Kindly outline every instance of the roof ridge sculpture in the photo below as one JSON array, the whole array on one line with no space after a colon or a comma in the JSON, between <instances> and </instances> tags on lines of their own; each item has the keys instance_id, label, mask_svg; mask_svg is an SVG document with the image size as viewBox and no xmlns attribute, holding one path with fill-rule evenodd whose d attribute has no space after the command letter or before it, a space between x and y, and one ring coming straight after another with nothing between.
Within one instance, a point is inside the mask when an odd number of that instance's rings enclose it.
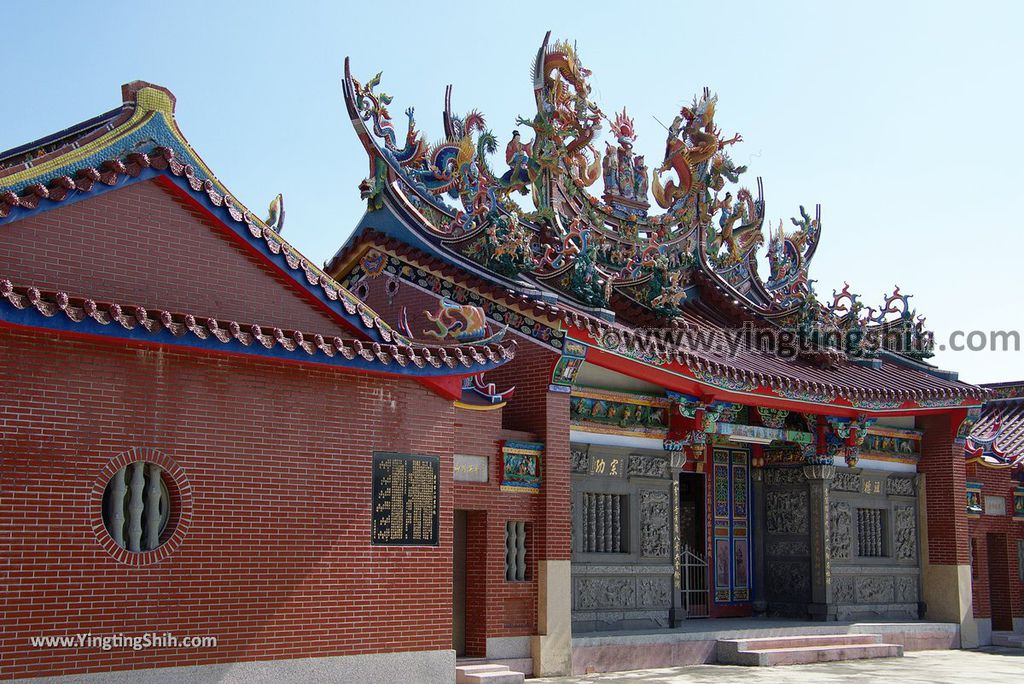
<instances>
[{"instance_id":1,"label":"roof ridge sculpture","mask_svg":"<svg viewBox=\"0 0 1024 684\"><path fill-rule=\"evenodd\" d=\"M360 186L371 213L387 205L443 258L479 265L499 277L520 279L559 293L582 308L609 308L614 292L667 319L680 315L687 302L701 296L701 274L748 312L770 324L796 329L829 358L831 349L874 359L881 349L871 341L898 326L908 339L901 352L918 359L931 356L931 339L920 319L908 318L905 296L899 309L886 306L848 314L819 302L807 273L821 236L821 206L810 212L801 206L792 231L769 230L767 245L768 278L759 276L757 250L764 242L765 203L762 179L757 178L752 189L738 185L747 168L732 161L727 149L743 140L739 134L725 136L716 121L718 97L706 88L676 115L668 129L664 160L650 172L643 157L632 151L638 133L625 108L609 118L592 99L589 75L573 43L552 40L549 31L534 59L532 73L537 113L516 123L533 134L529 142L517 128L504 150L504 172L490 166L499 142L476 109L461 117L453 110L451 85L444 91L444 137L431 146L417 127L413 108L405 109L408 124L403 142L389 111L393 98L382 90L380 72L364 83L353 77L346 58L343 89L350 118L370 158L370 174ZM609 123L614 139L602 153L596 148L603 123ZM533 210L523 210L511 197L517 193L531 197ZM648 216L648 190L664 213ZM586 190L601 178L605 185L601 199ZM843 336L845 345L832 344L829 334Z\"/></svg>"}]
</instances>

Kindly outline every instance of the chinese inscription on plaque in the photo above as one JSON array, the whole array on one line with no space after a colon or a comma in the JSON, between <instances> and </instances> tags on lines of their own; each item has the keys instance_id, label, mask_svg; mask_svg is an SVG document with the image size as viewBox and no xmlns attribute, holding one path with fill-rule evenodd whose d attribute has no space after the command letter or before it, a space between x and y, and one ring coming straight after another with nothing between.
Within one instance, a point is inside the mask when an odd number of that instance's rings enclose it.
<instances>
[{"instance_id":1,"label":"chinese inscription on plaque","mask_svg":"<svg viewBox=\"0 0 1024 684\"><path fill-rule=\"evenodd\" d=\"M439 502L440 493L439 470L439 457L383 453L373 455L372 543L398 545L437 545L439 540Z\"/></svg>"}]
</instances>

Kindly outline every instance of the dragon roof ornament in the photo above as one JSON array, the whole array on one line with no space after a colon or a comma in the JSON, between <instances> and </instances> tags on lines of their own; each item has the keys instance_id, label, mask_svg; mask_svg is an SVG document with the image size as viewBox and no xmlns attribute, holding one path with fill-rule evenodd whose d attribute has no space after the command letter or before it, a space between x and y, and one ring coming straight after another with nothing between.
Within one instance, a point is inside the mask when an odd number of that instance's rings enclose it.
<instances>
[{"instance_id":1,"label":"dragon roof ornament","mask_svg":"<svg viewBox=\"0 0 1024 684\"><path fill-rule=\"evenodd\" d=\"M504 164L496 163L500 143L478 110L460 116L452 109L450 85L445 93L444 138L431 146L417 129L413 108L404 111L408 121L403 141L388 110L393 98L380 90L381 74L363 83L352 77L346 60L344 90L349 114L370 157L370 176L359 186L371 210L383 208L385 195L438 250L466 259L504 278L530 281L565 294L584 307L617 308L632 302L668 318L681 312L685 300L700 296L699 283L709 281L735 304L770 323L785 325L824 325L826 329L893 328L880 312L851 316L818 302L807 274L821 234L820 206L811 216L802 206L792 232L769 229L767 245L768 278L759 275L758 249L764 245L765 204L762 179L757 178L752 189L739 184L747 168L732 161L728 149L742 142L740 134L724 135L715 119L719 97L706 88L669 125L664 157L652 171L633 148L638 132L625 109L609 118L593 100L587 71L573 43L552 40L547 34L531 69L537 113L520 119L504 149ZM907 321L905 306L899 322L915 340L925 334L919 322ZM524 209L513 199L516 194L530 197L533 208ZM605 186L601 198L587 190L601 178ZM603 151L598 149L605 122L611 131ZM649 215L650 196L664 213ZM887 301L883 309L892 314L895 301Z\"/></svg>"}]
</instances>

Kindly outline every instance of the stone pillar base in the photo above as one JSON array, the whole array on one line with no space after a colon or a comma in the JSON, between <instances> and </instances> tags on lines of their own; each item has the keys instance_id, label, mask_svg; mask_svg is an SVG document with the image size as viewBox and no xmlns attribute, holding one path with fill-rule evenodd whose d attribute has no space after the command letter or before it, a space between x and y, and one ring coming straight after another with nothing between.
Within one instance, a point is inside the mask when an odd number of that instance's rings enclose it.
<instances>
[{"instance_id":1,"label":"stone pillar base","mask_svg":"<svg viewBox=\"0 0 1024 684\"><path fill-rule=\"evenodd\" d=\"M926 563L923 568L922 579L924 602L927 608L923 619L940 622L952 622L960 625L961 648L975 648L979 646L981 636L977 622L973 616L971 569L970 565L940 565Z\"/></svg>"},{"instance_id":2,"label":"stone pillar base","mask_svg":"<svg viewBox=\"0 0 1024 684\"><path fill-rule=\"evenodd\" d=\"M568 675L572 673L571 597L572 593L570 560L539 560L538 565L538 635L531 638L531 647L534 666L533 674L537 677Z\"/></svg>"}]
</instances>

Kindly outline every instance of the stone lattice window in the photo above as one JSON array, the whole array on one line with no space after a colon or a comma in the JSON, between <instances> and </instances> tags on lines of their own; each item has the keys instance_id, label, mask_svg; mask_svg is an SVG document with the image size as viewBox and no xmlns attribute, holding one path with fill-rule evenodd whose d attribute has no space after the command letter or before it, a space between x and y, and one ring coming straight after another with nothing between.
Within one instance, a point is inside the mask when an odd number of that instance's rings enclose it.
<instances>
[{"instance_id":1,"label":"stone lattice window","mask_svg":"<svg viewBox=\"0 0 1024 684\"><path fill-rule=\"evenodd\" d=\"M143 461L136 461L116 471L107 484L103 496L103 521L108 533L118 546L133 552L151 551L160 545L160 537L169 521L170 497L159 465Z\"/></svg>"},{"instance_id":2,"label":"stone lattice window","mask_svg":"<svg viewBox=\"0 0 1024 684\"><path fill-rule=\"evenodd\" d=\"M526 581L526 523L522 521L506 521L505 532L505 579L509 581Z\"/></svg>"},{"instance_id":3,"label":"stone lattice window","mask_svg":"<svg viewBox=\"0 0 1024 684\"><path fill-rule=\"evenodd\" d=\"M858 557L882 557L886 556L885 531L885 523L886 511L874 508L857 508Z\"/></svg>"},{"instance_id":4,"label":"stone lattice window","mask_svg":"<svg viewBox=\"0 0 1024 684\"><path fill-rule=\"evenodd\" d=\"M624 553L628 551L626 539L628 532L626 521L628 506L628 496L620 494L583 493L583 551L587 553Z\"/></svg>"}]
</instances>

